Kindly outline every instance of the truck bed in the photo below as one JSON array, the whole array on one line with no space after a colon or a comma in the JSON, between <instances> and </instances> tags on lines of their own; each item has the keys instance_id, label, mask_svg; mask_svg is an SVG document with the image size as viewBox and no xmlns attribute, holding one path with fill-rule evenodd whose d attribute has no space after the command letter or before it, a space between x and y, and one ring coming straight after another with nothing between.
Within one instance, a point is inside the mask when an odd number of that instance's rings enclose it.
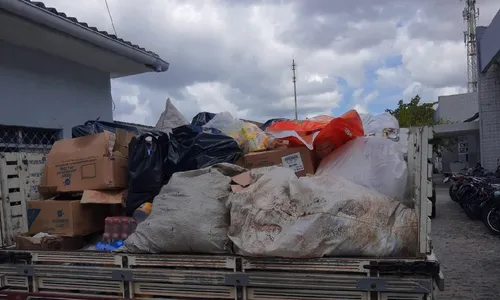
<instances>
[{"instance_id":1,"label":"truck bed","mask_svg":"<svg viewBox=\"0 0 500 300\"><path fill-rule=\"evenodd\" d=\"M0 257L4 263L0 265L0 273L2 277L2 288L0 296L39 296L44 295L44 299L148 299L152 298L175 299L237 299L254 300L258 299L289 300L337 299L348 300L422 300L433 292L434 281L439 279L439 264L433 255L415 259L399 258L332 258L310 259L252 258L228 255L189 255L121 254L86 252L27 251L9 251L5 250L0 252Z\"/></svg>"},{"instance_id":2,"label":"truck bed","mask_svg":"<svg viewBox=\"0 0 500 300\"><path fill-rule=\"evenodd\" d=\"M433 253L430 236L432 203L427 199L432 196L432 167L428 162L432 155L432 145L427 143L432 137L432 129L428 127L410 128L408 155L409 184L411 188L409 197L417 213L419 223L418 238L419 250L415 257L396 258L354 257L310 259L253 258L228 255L191 255L119 254L77 251L73 252L0 250L0 299L24 300L28 299L149 299L154 298L171 299L300 300L325 300L329 299L358 300L431 300L435 283L442 290L443 282L438 262ZM0 205L0 243L3 248L12 246L16 235L27 231L26 199L37 199L38 175L43 161L38 154L19 153L0 156L0 196L7 200Z\"/></svg>"}]
</instances>

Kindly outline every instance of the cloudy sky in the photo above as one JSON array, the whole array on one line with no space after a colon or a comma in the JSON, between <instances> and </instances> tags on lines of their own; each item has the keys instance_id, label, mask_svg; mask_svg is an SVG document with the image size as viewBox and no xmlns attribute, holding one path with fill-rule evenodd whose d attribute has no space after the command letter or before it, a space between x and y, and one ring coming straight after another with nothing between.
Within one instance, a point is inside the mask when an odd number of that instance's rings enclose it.
<instances>
[{"instance_id":1,"label":"cloudy sky","mask_svg":"<svg viewBox=\"0 0 500 300\"><path fill-rule=\"evenodd\" d=\"M297 65L297 85L299 118L323 114L339 115L352 107L361 112L381 113L386 108L393 108L399 99L408 100L418 93L426 102L436 101L438 96L466 92L466 51L463 41L464 25L461 12L465 4L457 0L267 0L182 0L107 0L119 36L157 53L171 65L167 73L152 73L119 79L112 82L115 105L114 117L119 120L154 125L164 107L166 98L170 97L181 112L190 120L199 111L219 112L228 111L237 117L261 121L276 117L294 117L293 87L291 66L293 57ZM108 32L113 31L104 0L43 0L46 4ZM477 0L480 13L478 25L488 25L500 7L499 0Z\"/></svg>"}]
</instances>

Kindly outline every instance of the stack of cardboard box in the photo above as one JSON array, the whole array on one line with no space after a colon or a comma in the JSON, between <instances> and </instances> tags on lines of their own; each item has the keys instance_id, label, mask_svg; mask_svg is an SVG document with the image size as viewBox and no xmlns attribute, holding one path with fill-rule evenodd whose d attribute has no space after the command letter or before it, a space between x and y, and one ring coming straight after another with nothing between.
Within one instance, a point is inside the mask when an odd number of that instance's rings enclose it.
<instances>
[{"instance_id":1,"label":"stack of cardboard box","mask_svg":"<svg viewBox=\"0 0 500 300\"><path fill-rule=\"evenodd\" d=\"M128 146L134 134L117 129L115 133L107 132L78 138L61 140L56 142L47 156L47 160L40 186L40 192L45 199L28 201L28 233L19 236L17 240L18 247L33 249L37 247L43 249L48 247L57 248L64 244L71 244L74 248L81 244L77 242L83 236L104 230L104 220L107 216L120 214L127 185L128 163ZM48 238L37 239L32 236L41 233L52 235L52 246L47 245ZM53 241L56 236L60 243Z\"/></svg>"}]
</instances>

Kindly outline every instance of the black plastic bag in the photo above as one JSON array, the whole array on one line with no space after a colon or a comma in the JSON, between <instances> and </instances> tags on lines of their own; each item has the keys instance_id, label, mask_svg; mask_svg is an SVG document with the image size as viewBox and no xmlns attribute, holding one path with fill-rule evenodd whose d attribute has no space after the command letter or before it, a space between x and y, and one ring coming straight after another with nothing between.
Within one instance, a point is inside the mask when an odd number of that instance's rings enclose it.
<instances>
[{"instance_id":1,"label":"black plastic bag","mask_svg":"<svg viewBox=\"0 0 500 300\"><path fill-rule=\"evenodd\" d=\"M242 151L235 140L228 136L220 134L213 134L199 131L196 126L185 125L173 129L169 143L168 152L168 157L166 161L167 181L173 173L178 172L198 169L210 166L221 162L234 163L243 155Z\"/></svg>"},{"instance_id":2,"label":"black plastic bag","mask_svg":"<svg viewBox=\"0 0 500 300\"><path fill-rule=\"evenodd\" d=\"M191 124L193 126L202 126L209 122L210 120L214 118L216 114L208 112L200 112L194 117L193 118Z\"/></svg>"},{"instance_id":3,"label":"black plastic bag","mask_svg":"<svg viewBox=\"0 0 500 300\"><path fill-rule=\"evenodd\" d=\"M74 126L72 129L72 137L74 138L79 137L101 133L105 131L115 132L115 129L120 129L139 135L147 133L151 133L155 135L160 135L164 133L153 128L149 129L139 128L135 126L116 123L112 122L108 122L95 120L86 121L83 125Z\"/></svg>"},{"instance_id":4,"label":"black plastic bag","mask_svg":"<svg viewBox=\"0 0 500 300\"><path fill-rule=\"evenodd\" d=\"M168 135L164 134L158 136L148 133L132 138L129 147L128 169L129 177L126 204L126 214L131 216L137 207L146 202L152 202L154 198L159 192L165 182L167 173L165 167L165 158L167 157L168 145L169 140ZM149 136L151 138L151 142L146 141Z\"/></svg>"},{"instance_id":5,"label":"black plastic bag","mask_svg":"<svg viewBox=\"0 0 500 300\"><path fill-rule=\"evenodd\" d=\"M126 214L130 216L141 205L145 202L152 202L154 198L168 181L173 173L198 169L210 166L222 162L235 163L243 154L236 141L231 137L221 134L213 134L201 131L201 126L184 125L173 129L170 137L163 135L157 137L151 134L145 134L133 139L129 146L129 181L126 205ZM151 135L152 141L150 148L145 138Z\"/></svg>"}]
</instances>

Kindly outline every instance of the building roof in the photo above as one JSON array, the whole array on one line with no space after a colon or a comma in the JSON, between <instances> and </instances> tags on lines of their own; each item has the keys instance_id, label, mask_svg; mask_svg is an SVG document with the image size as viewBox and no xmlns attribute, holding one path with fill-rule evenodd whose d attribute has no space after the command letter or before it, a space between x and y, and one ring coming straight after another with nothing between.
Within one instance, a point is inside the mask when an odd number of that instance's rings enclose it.
<instances>
[{"instance_id":1,"label":"building roof","mask_svg":"<svg viewBox=\"0 0 500 300\"><path fill-rule=\"evenodd\" d=\"M57 10L56 8L48 7L42 2L30 0L0 0L0 28L9 28L9 30L0 30L0 40L9 43L35 50L78 63L109 73L112 78L122 77L149 72L164 72L168 70L169 63L160 58L159 55L124 39L120 38L115 35L99 29Z\"/></svg>"},{"instance_id":2,"label":"building roof","mask_svg":"<svg viewBox=\"0 0 500 300\"><path fill-rule=\"evenodd\" d=\"M155 127L153 126L143 124L133 123L122 121L114 120L113 122L116 124L120 125L131 126L136 127L142 129L149 129L147 130L155 129Z\"/></svg>"},{"instance_id":3,"label":"building roof","mask_svg":"<svg viewBox=\"0 0 500 300\"><path fill-rule=\"evenodd\" d=\"M55 8L51 7L47 7L44 3L38 1L24 0L20 0L22 1L30 3L51 13L59 16L64 18L69 21L79 25L87 28L98 33L105 35L119 42L124 43L135 48L149 53L154 56L159 57L159 55L151 51L149 51L144 48L132 43L132 42L122 39L113 34L108 33L107 31L103 31L99 30L95 27L89 25L88 23L79 21L76 17L67 16L64 12L59 11Z\"/></svg>"}]
</instances>

